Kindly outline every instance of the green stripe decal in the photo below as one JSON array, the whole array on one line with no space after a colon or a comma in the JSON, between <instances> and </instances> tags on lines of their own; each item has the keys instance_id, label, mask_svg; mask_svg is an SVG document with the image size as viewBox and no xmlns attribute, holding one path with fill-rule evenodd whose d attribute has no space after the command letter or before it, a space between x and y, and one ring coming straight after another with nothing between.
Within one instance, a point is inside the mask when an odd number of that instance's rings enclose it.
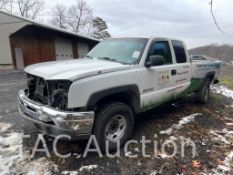
<instances>
[{"instance_id":1,"label":"green stripe decal","mask_svg":"<svg viewBox=\"0 0 233 175\"><path fill-rule=\"evenodd\" d=\"M197 78L192 78L191 80L191 84L190 85L186 90L188 93L196 91L200 88L203 82L203 79Z\"/></svg>"},{"instance_id":2,"label":"green stripe decal","mask_svg":"<svg viewBox=\"0 0 233 175\"><path fill-rule=\"evenodd\" d=\"M198 90L201 86L203 82L203 79L197 78L193 78L192 77L190 86L180 93L176 94L174 94L174 93L169 96L165 97L163 96L157 99L153 100L152 99L147 103L143 103L142 107L140 108L140 112L144 112L151 109L161 105L162 104L166 102L168 102L184 96L185 96L190 93Z\"/></svg>"}]
</instances>

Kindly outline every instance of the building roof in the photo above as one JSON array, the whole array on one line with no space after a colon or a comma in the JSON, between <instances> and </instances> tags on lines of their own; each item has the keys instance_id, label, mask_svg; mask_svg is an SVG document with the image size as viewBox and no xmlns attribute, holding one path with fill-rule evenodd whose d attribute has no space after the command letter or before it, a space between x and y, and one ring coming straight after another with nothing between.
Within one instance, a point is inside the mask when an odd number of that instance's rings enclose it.
<instances>
[{"instance_id":1,"label":"building roof","mask_svg":"<svg viewBox=\"0 0 233 175\"><path fill-rule=\"evenodd\" d=\"M0 15L2 12L2 14L10 16L18 19L22 21L16 21L19 22L27 22L31 24L32 25L38 26L44 28L53 30L59 32L70 35L81 38L90 40L94 41L99 42L100 40L90 37L83 35L68 31L63 29L48 25L37 22L33 20L29 19L19 16L8 13L0 10Z\"/></svg>"}]
</instances>

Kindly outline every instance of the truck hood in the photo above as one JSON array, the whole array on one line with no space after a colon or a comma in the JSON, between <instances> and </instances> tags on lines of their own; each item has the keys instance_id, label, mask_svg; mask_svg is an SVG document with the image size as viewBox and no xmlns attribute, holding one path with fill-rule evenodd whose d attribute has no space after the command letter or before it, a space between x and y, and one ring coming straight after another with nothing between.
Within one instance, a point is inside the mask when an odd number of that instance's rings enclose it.
<instances>
[{"instance_id":1,"label":"truck hood","mask_svg":"<svg viewBox=\"0 0 233 175\"><path fill-rule=\"evenodd\" d=\"M25 72L30 74L44 78L46 80L70 80L72 81L78 79L95 75L100 74L117 71L129 69L130 65L126 65L119 63L101 60L91 59L78 59L76 60L55 61L49 62L41 63L29 66L25 68Z\"/></svg>"}]
</instances>

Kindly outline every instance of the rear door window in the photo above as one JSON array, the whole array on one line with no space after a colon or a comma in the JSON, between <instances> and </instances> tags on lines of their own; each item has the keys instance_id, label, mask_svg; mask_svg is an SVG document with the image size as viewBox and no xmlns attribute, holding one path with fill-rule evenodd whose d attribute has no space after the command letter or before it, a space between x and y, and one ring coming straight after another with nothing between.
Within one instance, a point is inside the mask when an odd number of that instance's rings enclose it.
<instances>
[{"instance_id":1,"label":"rear door window","mask_svg":"<svg viewBox=\"0 0 233 175\"><path fill-rule=\"evenodd\" d=\"M182 43L182 42L174 40L172 40L172 44L174 49L175 54L177 63L186 63L187 61L187 59L185 49Z\"/></svg>"}]
</instances>

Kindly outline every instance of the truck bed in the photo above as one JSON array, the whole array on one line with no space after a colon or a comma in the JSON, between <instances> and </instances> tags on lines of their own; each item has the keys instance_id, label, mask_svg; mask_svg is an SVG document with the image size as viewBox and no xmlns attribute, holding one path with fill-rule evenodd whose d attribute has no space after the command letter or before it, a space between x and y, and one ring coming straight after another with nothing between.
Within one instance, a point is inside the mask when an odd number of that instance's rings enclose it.
<instances>
[{"instance_id":1,"label":"truck bed","mask_svg":"<svg viewBox=\"0 0 233 175\"><path fill-rule=\"evenodd\" d=\"M205 60L193 60L191 61L192 69L192 78L201 78L201 79L205 77L207 74L208 73L212 72L214 73L215 71L215 78L216 78L220 75L221 71L221 65L224 63L221 61Z\"/></svg>"}]
</instances>

